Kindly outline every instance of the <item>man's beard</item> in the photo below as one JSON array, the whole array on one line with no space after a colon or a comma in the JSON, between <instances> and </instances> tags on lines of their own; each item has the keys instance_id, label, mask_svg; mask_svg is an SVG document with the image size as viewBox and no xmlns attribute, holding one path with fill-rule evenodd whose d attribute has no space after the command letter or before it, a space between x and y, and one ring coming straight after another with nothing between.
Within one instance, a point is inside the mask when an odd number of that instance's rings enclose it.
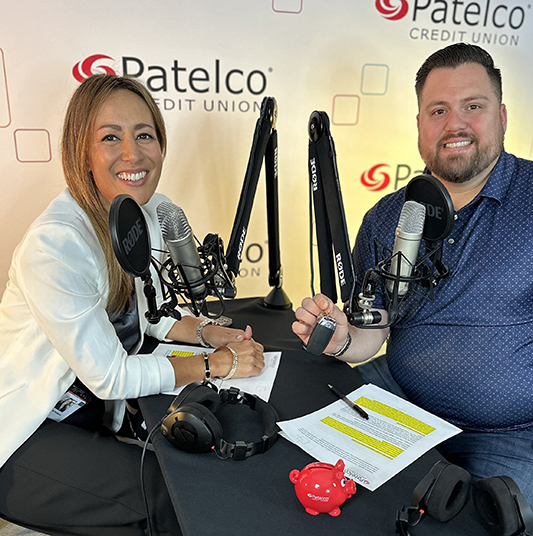
<instances>
[{"instance_id":1,"label":"man's beard","mask_svg":"<svg viewBox=\"0 0 533 536\"><path fill-rule=\"evenodd\" d=\"M503 149L504 135L503 127L497 140L492 141L483 147L480 146L479 139L474 134L460 133L453 134L453 138L459 137L471 140L476 150L470 155L461 154L442 156L441 152L444 144L448 139L452 139L452 135L438 142L435 152L430 153L424 152L419 139L419 150L424 161L429 170L435 175L441 179L451 183L465 183L484 171L496 159Z\"/></svg>"}]
</instances>

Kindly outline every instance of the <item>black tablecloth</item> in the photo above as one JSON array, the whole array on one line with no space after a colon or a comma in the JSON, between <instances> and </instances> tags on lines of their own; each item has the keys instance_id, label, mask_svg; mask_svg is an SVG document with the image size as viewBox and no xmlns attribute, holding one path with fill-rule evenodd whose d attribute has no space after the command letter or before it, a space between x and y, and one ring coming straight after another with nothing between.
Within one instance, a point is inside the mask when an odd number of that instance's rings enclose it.
<instances>
[{"instance_id":1,"label":"black tablecloth","mask_svg":"<svg viewBox=\"0 0 533 536\"><path fill-rule=\"evenodd\" d=\"M185 536L230 535L277 536L338 534L364 536L395 534L396 509L409 504L414 487L441 456L433 449L372 493L359 485L356 494L342 505L339 518L323 514L314 517L306 513L296 496L288 475L292 469L300 469L315 460L295 445L281 437L267 453L239 461L217 459L216 453L194 454L182 452L172 447L160 433L156 433L153 442L165 481L169 491ZM363 384L357 369L333 358L313 356L301 349L301 344L290 328L295 316L292 311L275 311L264 308L261 298L228 301L226 313L234 319L234 326L242 328L248 323L253 327L255 339L263 344L266 350L284 350L270 400L283 421L307 414L335 401L326 384L330 383L348 393ZM410 529L411 535L453 535L486 536L486 532L478 521L470 499L458 516L443 525L426 515L419 525ZM225 440L255 440L260 428L255 412L248 414L231 411L216 415L223 425ZM164 414L173 400L171 396L161 395L140 399L141 408L150 429Z\"/></svg>"}]
</instances>

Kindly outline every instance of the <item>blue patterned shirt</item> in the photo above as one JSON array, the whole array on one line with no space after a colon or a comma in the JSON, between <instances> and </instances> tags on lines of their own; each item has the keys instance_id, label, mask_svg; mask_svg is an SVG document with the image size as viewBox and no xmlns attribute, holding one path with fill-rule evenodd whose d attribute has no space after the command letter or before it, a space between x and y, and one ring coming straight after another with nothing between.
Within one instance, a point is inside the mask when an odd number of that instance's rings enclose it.
<instances>
[{"instance_id":1,"label":"blue patterned shirt","mask_svg":"<svg viewBox=\"0 0 533 536\"><path fill-rule=\"evenodd\" d=\"M387 349L387 359L392 376L413 403L465 429L484 430L504 430L520 428L533 425L533 162L502 152L492 173L482 190L471 203L456 212L453 231L443 244L443 262L449 267L450 275L435 287L434 302L420 300L411 290L410 303L420 305L413 315L405 313L397 324L392 327ZM381 199L366 215L356 241L354 256L358 281L362 281L366 269L374 266L374 237L392 250L395 230L403 204L403 189ZM388 298L379 291L374 307L388 309Z\"/></svg>"}]
</instances>

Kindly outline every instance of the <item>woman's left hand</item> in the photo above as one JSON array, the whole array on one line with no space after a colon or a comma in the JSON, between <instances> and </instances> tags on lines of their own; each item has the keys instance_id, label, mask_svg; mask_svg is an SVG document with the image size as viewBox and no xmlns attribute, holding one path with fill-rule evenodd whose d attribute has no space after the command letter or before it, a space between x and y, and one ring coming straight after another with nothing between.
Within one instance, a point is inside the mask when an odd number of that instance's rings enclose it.
<instances>
[{"instance_id":1,"label":"woman's left hand","mask_svg":"<svg viewBox=\"0 0 533 536\"><path fill-rule=\"evenodd\" d=\"M203 329L202 336L205 342L214 348L229 345L234 342L241 342L247 340L252 340L252 328L248 325L245 330L235 329L226 327L222 327L214 324L208 324Z\"/></svg>"}]
</instances>

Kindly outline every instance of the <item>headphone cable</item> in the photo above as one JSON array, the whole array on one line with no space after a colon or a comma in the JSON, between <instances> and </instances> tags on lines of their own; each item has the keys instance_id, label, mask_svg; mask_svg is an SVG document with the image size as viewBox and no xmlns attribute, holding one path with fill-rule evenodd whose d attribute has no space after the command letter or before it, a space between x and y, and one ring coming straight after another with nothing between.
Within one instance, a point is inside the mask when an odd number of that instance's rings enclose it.
<instances>
[{"instance_id":1,"label":"headphone cable","mask_svg":"<svg viewBox=\"0 0 533 536\"><path fill-rule=\"evenodd\" d=\"M140 476L141 482L141 491L143 500L145 507L147 523L148 533L149 536L152 536L152 529L149 510L149 506L146 494L144 476L144 464L145 456L147 449L149 443L152 436L156 430L163 422L167 415L165 413L165 416L161 418L159 422L155 424L153 428L150 431L147 437L143 447L141 458Z\"/></svg>"}]
</instances>

